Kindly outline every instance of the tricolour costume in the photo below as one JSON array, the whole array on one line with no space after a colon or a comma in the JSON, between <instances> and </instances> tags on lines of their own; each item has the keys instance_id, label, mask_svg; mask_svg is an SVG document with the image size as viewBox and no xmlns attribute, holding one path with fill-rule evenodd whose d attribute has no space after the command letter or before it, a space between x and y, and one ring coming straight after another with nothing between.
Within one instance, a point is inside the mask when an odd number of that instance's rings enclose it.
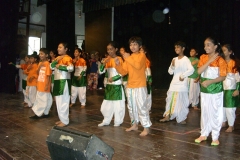
<instances>
[{"instance_id":1,"label":"tricolour costume","mask_svg":"<svg viewBox=\"0 0 240 160\"><path fill-rule=\"evenodd\" d=\"M54 78L53 95L56 99L56 104L59 118L62 123L66 125L69 124L69 106L70 96L71 90L70 92L71 82L71 77L70 72L72 72L74 68L73 69L72 59L70 56L66 55L61 60L57 61L53 61L50 66L51 66L52 70L54 67ZM57 63L58 64L60 65L59 68L56 68Z\"/></svg>"},{"instance_id":2,"label":"tricolour costume","mask_svg":"<svg viewBox=\"0 0 240 160\"><path fill-rule=\"evenodd\" d=\"M104 117L103 122L98 126L109 125L111 121L114 114L114 126L118 126L123 123L123 121L125 114L125 99L124 90L122 84L122 76L116 71L114 58L110 58L110 61L105 64L105 67L103 64L100 66L99 73L102 74L107 71L108 79L110 78L114 81L113 82L107 81L105 90L104 99L101 106L101 113L102 113ZM122 60L121 57L116 57L120 60L120 64L122 64Z\"/></svg>"},{"instance_id":3,"label":"tricolour costume","mask_svg":"<svg viewBox=\"0 0 240 160\"><path fill-rule=\"evenodd\" d=\"M32 108L32 109L35 114L36 115L40 117L41 116L44 114L44 115L48 115L52 104L52 96L50 92L51 88L51 76L52 72L50 68L50 63L47 61L43 61L45 62L40 62L38 66L38 73L37 86L37 90L36 99Z\"/></svg>"},{"instance_id":4,"label":"tricolour costume","mask_svg":"<svg viewBox=\"0 0 240 160\"><path fill-rule=\"evenodd\" d=\"M150 84L148 83L152 83L152 76L150 66L151 66L151 62L146 58L146 71L145 71L147 82L146 81L147 85L147 93L148 91L147 100L147 105L149 109L150 110L151 110L152 102L152 88Z\"/></svg>"},{"instance_id":5,"label":"tricolour costume","mask_svg":"<svg viewBox=\"0 0 240 160\"><path fill-rule=\"evenodd\" d=\"M75 69L74 76L72 79L71 94L71 103L74 104L78 95L79 99L79 100L82 106L85 106L86 102L86 88L87 84L86 71L87 67L86 62L83 58L79 58L79 60L75 62L74 67L75 65ZM81 79L78 79L79 76L81 76Z\"/></svg>"},{"instance_id":6,"label":"tricolour costume","mask_svg":"<svg viewBox=\"0 0 240 160\"><path fill-rule=\"evenodd\" d=\"M167 92L166 105L166 109L163 115L164 117L168 116L171 120L175 118L176 118L177 123L183 122L187 117L189 111L188 106L189 106L188 91L188 79L187 77L193 73L194 69L191 64L190 60L185 56L180 59L177 57L173 58L175 59L175 66L172 66L172 62L171 64L168 70L168 71L170 75L174 75L172 80L170 84L169 90ZM181 81L180 82L180 77L185 80Z\"/></svg>"},{"instance_id":7,"label":"tricolour costume","mask_svg":"<svg viewBox=\"0 0 240 160\"><path fill-rule=\"evenodd\" d=\"M200 87L201 93L201 136L207 137L211 131L212 133L212 140L214 141L218 140L219 135L223 120L223 86L222 82L217 82L219 83L214 83L210 85L206 88L201 85L201 89ZM226 76L227 74L227 65L225 61L222 57L218 56L207 68L204 72L201 73L201 75L200 82L204 82L206 80L216 79L217 77L222 76ZM198 67L204 66L203 65L208 62L209 57L206 53L200 57L200 62L199 60Z\"/></svg>"},{"instance_id":8,"label":"tricolour costume","mask_svg":"<svg viewBox=\"0 0 240 160\"><path fill-rule=\"evenodd\" d=\"M198 106L199 102L200 88L199 81L195 82L195 81L199 76L197 70L197 65L199 64L195 64L194 66L193 64L194 70L193 74L188 77L189 94L189 102L192 106L193 107ZM196 57L189 57L190 62L198 61L199 59Z\"/></svg>"},{"instance_id":9,"label":"tricolour costume","mask_svg":"<svg viewBox=\"0 0 240 160\"><path fill-rule=\"evenodd\" d=\"M228 125L231 126L233 126L235 121L236 116L235 111L236 111L236 107L239 107L240 103L239 102L239 95L234 97L232 95L235 90L239 90L240 85L239 83L240 79L238 70L237 69L236 63L235 61L231 59L227 64L228 66L226 79L223 82L224 95L223 116L223 122L224 122L228 121Z\"/></svg>"}]
</instances>

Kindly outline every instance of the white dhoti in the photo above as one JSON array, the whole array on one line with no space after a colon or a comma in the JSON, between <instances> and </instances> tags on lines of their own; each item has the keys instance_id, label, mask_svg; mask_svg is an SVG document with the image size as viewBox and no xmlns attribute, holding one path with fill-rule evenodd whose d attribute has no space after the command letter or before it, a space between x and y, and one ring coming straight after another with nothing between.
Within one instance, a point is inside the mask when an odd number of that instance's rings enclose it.
<instances>
[{"instance_id":1,"label":"white dhoti","mask_svg":"<svg viewBox=\"0 0 240 160\"><path fill-rule=\"evenodd\" d=\"M102 103L101 108L100 110L104 117L103 122L105 124L110 124L111 121L114 114L114 125L118 126L118 125L122 124L124 119L125 113L125 97L124 92L122 87L121 86L122 90L122 100L106 100L104 99Z\"/></svg>"},{"instance_id":2,"label":"white dhoti","mask_svg":"<svg viewBox=\"0 0 240 160\"><path fill-rule=\"evenodd\" d=\"M140 121L141 125L145 128L150 127L152 124L150 120L149 111L149 109L147 105L147 89L146 87L142 87L140 88L129 88L125 89L128 91L126 93L128 101L128 105L129 115L131 119L131 122L132 124L137 123Z\"/></svg>"},{"instance_id":3,"label":"white dhoti","mask_svg":"<svg viewBox=\"0 0 240 160\"><path fill-rule=\"evenodd\" d=\"M193 107L198 105L199 103L200 87L199 82L195 82L197 83L193 82L196 80L192 78L188 78L189 88L189 104L193 105L191 106Z\"/></svg>"},{"instance_id":4,"label":"white dhoti","mask_svg":"<svg viewBox=\"0 0 240 160\"><path fill-rule=\"evenodd\" d=\"M40 117L41 116L44 114L44 115L48 115L49 113L49 111L52 105L52 97L51 93L47 92L41 92L37 91L36 98L34 105L33 105L32 109L35 114L36 115Z\"/></svg>"},{"instance_id":5,"label":"white dhoti","mask_svg":"<svg viewBox=\"0 0 240 160\"><path fill-rule=\"evenodd\" d=\"M206 93L202 93L201 91L201 136L208 136L211 131L212 133L212 139L213 141L218 140L218 138L220 134L220 130L222 125L223 119L223 92L212 94Z\"/></svg>"},{"instance_id":6,"label":"white dhoti","mask_svg":"<svg viewBox=\"0 0 240 160\"><path fill-rule=\"evenodd\" d=\"M236 113L235 115L236 108L229 108L223 107L223 122L224 122L228 121L228 125L230 126L234 126L235 119L236 117Z\"/></svg>"},{"instance_id":7,"label":"white dhoti","mask_svg":"<svg viewBox=\"0 0 240 160\"><path fill-rule=\"evenodd\" d=\"M175 118L176 118L177 123L179 123L185 120L187 117L189 111L188 107L189 105L188 92L179 92L169 91L167 92L166 105L166 109L163 115L164 117L169 116L171 120Z\"/></svg>"},{"instance_id":8,"label":"white dhoti","mask_svg":"<svg viewBox=\"0 0 240 160\"><path fill-rule=\"evenodd\" d=\"M101 107L101 109L100 110L104 117L103 122L105 124L110 124L111 121L114 114L114 125L119 125L123 123L123 121L125 114L125 100L117 100L113 101L107 100L103 100Z\"/></svg>"},{"instance_id":9,"label":"white dhoti","mask_svg":"<svg viewBox=\"0 0 240 160\"><path fill-rule=\"evenodd\" d=\"M86 102L86 86L82 87L71 86L71 102L73 105L76 101L77 95L78 95L79 100L81 104L81 105L85 106Z\"/></svg>"},{"instance_id":10,"label":"white dhoti","mask_svg":"<svg viewBox=\"0 0 240 160\"><path fill-rule=\"evenodd\" d=\"M27 86L26 89L26 98L27 96L26 100L27 102L29 107L32 107L35 101L36 97L36 95L37 91L36 86Z\"/></svg>"},{"instance_id":11,"label":"white dhoti","mask_svg":"<svg viewBox=\"0 0 240 160\"><path fill-rule=\"evenodd\" d=\"M70 124L69 123L69 104L70 98L68 86L68 82L66 81L64 88L63 95L55 96L56 99L56 103L58 114L60 121L66 125Z\"/></svg>"}]
</instances>

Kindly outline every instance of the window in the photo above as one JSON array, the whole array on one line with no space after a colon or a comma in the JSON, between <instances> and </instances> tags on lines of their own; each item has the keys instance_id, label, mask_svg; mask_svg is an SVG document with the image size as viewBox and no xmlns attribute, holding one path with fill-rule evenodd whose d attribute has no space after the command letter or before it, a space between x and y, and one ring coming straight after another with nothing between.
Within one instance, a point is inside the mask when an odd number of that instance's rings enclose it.
<instances>
[{"instance_id":1,"label":"window","mask_svg":"<svg viewBox=\"0 0 240 160\"><path fill-rule=\"evenodd\" d=\"M41 39L37 37L29 37L28 46L28 55L34 54L32 53L35 51L38 53L40 49L41 46L40 45Z\"/></svg>"}]
</instances>

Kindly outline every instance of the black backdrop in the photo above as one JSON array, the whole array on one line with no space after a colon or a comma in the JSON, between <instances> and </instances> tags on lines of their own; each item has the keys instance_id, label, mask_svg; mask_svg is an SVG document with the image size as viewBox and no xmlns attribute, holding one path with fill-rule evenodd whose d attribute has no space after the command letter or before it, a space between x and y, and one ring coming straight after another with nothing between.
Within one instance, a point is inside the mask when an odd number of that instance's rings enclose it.
<instances>
[{"instance_id":1,"label":"black backdrop","mask_svg":"<svg viewBox=\"0 0 240 160\"><path fill-rule=\"evenodd\" d=\"M167 72L169 66L172 58L177 55L174 52L174 42L180 40L185 41L188 47L184 53L189 57L189 47L195 47L198 49L200 54L204 53L203 47L203 43L206 37L211 36L217 37L221 43L232 43L234 52L238 56L240 52L240 35L239 31L240 25L240 0L221 0L223 1L215 0L187 0L167 1L151 0L134 4L115 7L114 35L114 39L124 46L128 46L127 42L130 37L135 35L142 37L144 43L147 47L151 55L152 63L153 85L157 88L168 88L171 78ZM164 15L154 14L155 13L159 13L155 10L162 10L166 7L170 7L170 11L162 22L158 23ZM169 24L169 15L170 17L170 24Z\"/></svg>"}]
</instances>

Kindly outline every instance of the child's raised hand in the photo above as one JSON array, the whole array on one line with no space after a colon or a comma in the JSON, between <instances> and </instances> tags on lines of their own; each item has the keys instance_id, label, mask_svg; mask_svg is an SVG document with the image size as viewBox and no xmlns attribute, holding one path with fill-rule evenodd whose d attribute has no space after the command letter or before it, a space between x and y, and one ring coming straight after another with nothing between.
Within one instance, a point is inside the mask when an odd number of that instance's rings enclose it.
<instances>
[{"instance_id":1,"label":"child's raised hand","mask_svg":"<svg viewBox=\"0 0 240 160\"><path fill-rule=\"evenodd\" d=\"M111 84L113 82L112 78L109 78L108 80Z\"/></svg>"},{"instance_id":2,"label":"child's raised hand","mask_svg":"<svg viewBox=\"0 0 240 160\"><path fill-rule=\"evenodd\" d=\"M79 80L80 80L82 76L81 75L76 79Z\"/></svg>"},{"instance_id":3,"label":"child's raised hand","mask_svg":"<svg viewBox=\"0 0 240 160\"><path fill-rule=\"evenodd\" d=\"M199 77L195 79L194 82L195 83L197 83L198 82L200 78Z\"/></svg>"},{"instance_id":4,"label":"child's raised hand","mask_svg":"<svg viewBox=\"0 0 240 160\"><path fill-rule=\"evenodd\" d=\"M182 76L179 76L179 80L182 81L185 79L180 77Z\"/></svg>"},{"instance_id":5,"label":"child's raised hand","mask_svg":"<svg viewBox=\"0 0 240 160\"><path fill-rule=\"evenodd\" d=\"M109 62L111 57L109 55L108 57L104 59L102 63L105 65L105 64Z\"/></svg>"},{"instance_id":6,"label":"child's raised hand","mask_svg":"<svg viewBox=\"0 0 240 160\"><path fill-rule=\"evenodd\" d=\"M219 53L216 53L210 57L209 58L208 62L211 63L218 57Z\"/></svg>"},{"instance_id":7,"label":"child's raised hand","mask_svg":"<svg viewBox=\"0 0 240 160\"><path fill-rule=\"evenodd\" d=\"M201 85L206 88L211 84L211 81L210 80L206 80L202 82Z\"/></svg>"},{"instance_id":8,"label":"child's raised hand","mask_svg":"<svg viewBox=\"0 0 240 160\"><path fill-rule=\"evenodd\" d=\"M120 65L120 62L118 58L116 57L114 60L116 65Z\"/></svg>"},{"instance_id":9,"label":"child's raised hand","mask_svg":"<svg viewBox=\"0 0 240 160\"><path fill-rule=\"evenodd\" d=\"M235 90L232 95L234 97L235 97L239 95L239 91L237 90Z\"/></svg>"},{"instance_id":10,"label":"child's raised hand","mask_svg":"<svg viewBox=\"0 0 240 160\"><path fill-rule=\"evenodd\" d=\"M31 82L32 82L34 77L29 77L28 81Z\"/></svg>"},{"instance_id":11,"label":"child's raised hand","mask_svg":"<svg viewBox=\"0 0 240 160\"><path fill-rule=\"evenodd\" d=\"M28 66L27 71L31 70L33 68L32 64Z\"/></svg>"},{"instance_id":12,"label":"child's raised hand","mask_svg":"<svg viewBox=\"0 0 240 160\"><path fill-rule=\"evenodd\" d=\"M131 55L129 53L125 52L123 55L123 57L124 59L129 57Z\"/></svg>"}]
</instances>

